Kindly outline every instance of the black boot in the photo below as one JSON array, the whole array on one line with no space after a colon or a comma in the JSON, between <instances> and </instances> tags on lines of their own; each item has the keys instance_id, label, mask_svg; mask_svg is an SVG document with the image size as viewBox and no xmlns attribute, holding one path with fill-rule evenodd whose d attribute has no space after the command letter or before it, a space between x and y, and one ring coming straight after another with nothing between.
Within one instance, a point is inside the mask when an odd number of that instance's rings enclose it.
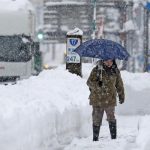
<instances>
[{"instance_id":1,"label":"black boot","mask_svg":"<svg viewBox=\"0 0 150 150\"><path fill-rule=\"evenodd\" d=\"M99 134L100 126L97 126L93 125L93 141L98 141L99 137Z\"/></svg>"},{"instance_id":2,"label":"black boot","mask_svg":"<svg viewBox=\"0 0 150 150\"><path fill-rule=\"evenodd\" d=\"M117 134L117 130L116 127L117 129L116 122L117 121L111 121L109 122L109 126L111 137L111 139L116 139Z\"/></svg>"}]
</instances>

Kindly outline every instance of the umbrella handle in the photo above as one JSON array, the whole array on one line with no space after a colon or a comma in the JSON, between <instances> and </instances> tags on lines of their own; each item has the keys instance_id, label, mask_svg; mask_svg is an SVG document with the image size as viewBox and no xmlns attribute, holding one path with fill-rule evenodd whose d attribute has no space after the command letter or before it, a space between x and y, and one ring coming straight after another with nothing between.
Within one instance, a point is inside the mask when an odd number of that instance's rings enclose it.
<instances>
[{"instance_id":1,"label":"umbrella handle","mask_svg":"<svg viewBox=\"0 0 150 150\"><path fill-rule=\"evenodd\" d=\"M100 75L100 81L102 81L102 70L103 68L101 64L100 72L101 70Z\"/></svg>"},{"instance_id":2,"label":"umbrella handle","mask_svg":"<svg viewBox=\"0 0 150 150\"><path fill-rule=\"evenodd\" d=\"M102 61L100 65L98 65L98 71L100 71L100 74L98 76L100 75L100 81L102 81L102 71L103 67L102 66Z\"/></svg>"}]
</instances>

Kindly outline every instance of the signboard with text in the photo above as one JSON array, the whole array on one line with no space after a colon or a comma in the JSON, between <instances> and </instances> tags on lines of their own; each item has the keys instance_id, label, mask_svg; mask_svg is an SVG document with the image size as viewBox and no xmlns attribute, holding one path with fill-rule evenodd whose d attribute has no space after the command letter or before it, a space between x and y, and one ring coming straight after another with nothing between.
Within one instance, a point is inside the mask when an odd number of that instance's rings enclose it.
<instances>
[{"instance_id":1,"label":"signboard with text","mask_svg":"<svg viewBox=\"0 0 150 150\"><path fill-rule=\"evenodd\" d=\"M67 51L66 62L69 63L80 63L80 56L76 53L72 51L77 48L81 43L81 38L67 38Z\"/></svg>"}]
</instances>

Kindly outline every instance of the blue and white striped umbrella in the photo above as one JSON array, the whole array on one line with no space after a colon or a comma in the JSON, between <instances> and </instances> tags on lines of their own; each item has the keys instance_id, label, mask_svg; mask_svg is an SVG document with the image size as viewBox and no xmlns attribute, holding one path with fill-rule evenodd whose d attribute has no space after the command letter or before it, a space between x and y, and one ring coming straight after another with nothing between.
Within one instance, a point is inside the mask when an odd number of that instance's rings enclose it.
<instances>
[{"instance_id":1,"label":"blue and white striped umbrella","mask_svg":"<svg viewBox=\"0 0 150 150\"><path fill-rule=\"evenodd\" d=\"M83 43L73 51L77 53L81 56L79 57L87 57L98 58L102 60L110 60L117 59L124 60L128 60L129 56L130 56L129 54L124 47L120 45L120 44L110 40L104 39L92 39L94 40L90 40Z\"/></svg>"}]
</instances>

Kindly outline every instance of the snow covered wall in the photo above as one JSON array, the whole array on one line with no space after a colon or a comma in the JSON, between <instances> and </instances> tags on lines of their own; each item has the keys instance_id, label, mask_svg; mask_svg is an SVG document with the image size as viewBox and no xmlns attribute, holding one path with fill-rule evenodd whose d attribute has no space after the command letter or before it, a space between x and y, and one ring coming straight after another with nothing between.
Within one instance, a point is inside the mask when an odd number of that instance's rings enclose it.
<instances>
[{"instance_id":1,"label":"snow covered wall","mask_svg":"<svg viewBox=\"0 0 150 150\"><path fill-rule=\"evenodd\" d=\"M136 73L122 72L122 76L124 81L125 87L125 92L126 96L124 105L120 105L117 108L119 114L134 115L138 114L142 115L146 114L150 114L150 105L149 101L150 97L150 74L148 73Z\"/></svg>"},{"instance_id":2,"label":"snow covered wall","mask_svg":"<svg viewBox=\"0 0 150 150\"><path fill-rule=\"evenodd\" d=\"M86 82L90 72L93 67L92 65L83 65L83 78L70 73L65 70L65 66L61 66L54 70L43 71L40 75L36 77L32 77L27 80L20 81L15 85L7 85L9 86L0 85L1 96L0 99L0 149L3 150L35 150L54 150L63 149L64 145L71 142L74 137L86 137L91 135L91 108L89 105L89 99L88 101L89 91ZM122 76L125 84L126 94L126 101L124 105L118 104L117 111L118 115L122 114L129 115L146 114L150 114L150 109L149 102L150 92L148 92L150 89L150 75L146 73L144 74L134 74L126 72L122 72ZM137 141L138 144L138 138Z\"/></svg>"}]
</instances>

